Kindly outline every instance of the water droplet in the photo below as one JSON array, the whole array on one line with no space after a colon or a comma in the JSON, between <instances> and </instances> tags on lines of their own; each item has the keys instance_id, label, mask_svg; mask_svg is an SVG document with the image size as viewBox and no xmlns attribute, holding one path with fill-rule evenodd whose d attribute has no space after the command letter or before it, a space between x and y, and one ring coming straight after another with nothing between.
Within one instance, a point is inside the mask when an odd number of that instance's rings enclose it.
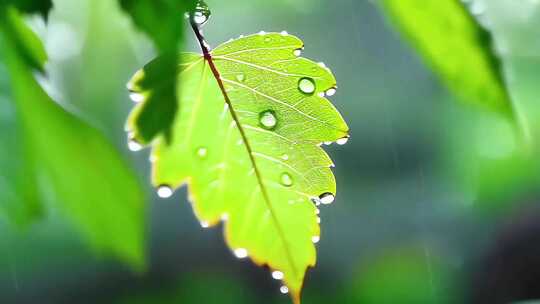
<instances>
[{"instance_id":1,"label":"water droplet","mask_svg":"<svg viewBox=\"0 0 540 304\"><path fill-rule=\"evenodd\" d=\"M315 214L319 215L320 213L320 209L319 208L315 208Z\"/></svg>"},{"instance_id":2,"label":"water droplet","mask_svg":"<svg viewBox=\"0 0 540 304\"><path fill-rule=\"evenodd\" d=\"M332 193L327 192L322 194L319 197L321 203L324 204L330 204L334 201L335 197Z\"/></svg>"},{"instance_id":3,"label":"water droplet","mask_svg":"<svg viewBox=\"0 0 540 304\"><path fill-rule=\"evenodd\" d=\"M337 92L336 88L332 88L328 89L325 93L327 96L331 96L335 95L336 91Z\"/></svg>"},{"instance_id":4,"label":"water droplet","mask_svg":"<svg viewBox=\"0 0 540 304\"><path fill-rule=\"evenodd\" d=\"M319 92L317 95L322 98L325 97L325 93L323 92Z\"/></svg>"},{"instance_id":5,"label":"water droplet","mask_svg":"<svg viewBox=\"0 0 540 304\"><path fill-rule=\"evenodd\" d=\"M330 145L333 143L330 141L326 141L322 143L325 145Z\"/></svg>"},{"instance_id":6,"label":"water droplet","mask_svg":"<svg viewBox=\"0 0 540 304\"><path fill-rule=\"evenodd\" d=\"M298 85L300 91L306 94L311 94L315 92L315 84L314 80L310 78L304 77L299 80Z\"/></svg>"},{"instance_id":7,"label":"water droplet","mask_svg":"<svg viewBox=\"0 0 540 304\"><path fill-rule=\"evenodd\" d=\"M321 218L319 217L317 217L317 223L321 224L319 223L321 223Z\"/></svg>"},{"instance_id":8,"label":"water droplet","mask_svg":"<svg viewBox=\"0 0 540 304\"><path fill-rule=\"evenodd\" d=\"M262 127L266 129L271 130L275 129L275 128L277 124L277 119L274 111L270 110L266 110L266 111L261 112L259 116L259 120Z\"/></svg>"},{"instance_id":9,"label":"water droplet","mask_svg":"<svg viewBox=\"0 0 540 304\"><path fill-rule=\"evenodd\" d=\"M298 57L302 54L302 50L300 49L295 49L293 52L293 54L297 57Z\"/></svg>"},{"instance_id":10,"label":"water droplet","mask_svg":"<svg viewBox=\"0 0 540 304\"><path fill-rule=\"evenodd\" d=\"M200 223L202 228L207 228L209 227L209 223L205 221L201 221Z\"/></svg>"},{"instance_id":11,"label":"water droplet","mask_svg":"<svg viewBox=\"0 0 540 304\"><path fill-rule=\"evenodd\" d=\"M293 182L293 180L290 174L286 173L283 173L280 178L280 180L281 184L287 187L288 187L292 186Z\"/></svg>"},{"instance_id":12,"label":"water droplet","mask_svg":"<svg viewBox=\"0 0 540 304\"><path fill-rule=\"evenodd\" d=\"M135 92L133 92L129 94L130 99L134 102L137 103L141 102L145 100L145 96L143 94Z\"/></svg>"},{"instance_id":13,"label":"water droplet","mask_svg":"<svg viewBox=\"0 0 540 304\"><path fill-rule=\"evenodd\" d=\"M317 206L319 206L321 203L320 199L318 197L315 197L311 198L311 201Z\"/></svg>"},{"instance_id":14,"label":"water droplet","mask_svg":"<svg viewBox=\"0 0 540 304\"><path fill-rule=\"evenodd\" d=\"M248 251L244 248L238 248L234 250L234 254L237 258L242 259L247 257L248 255Z\"/></svg>"},{"instance_id":15,"label":"water droplet","mask_svg":"<svg viewBox=\"0 0 540 304\"><path fill-rule=\"evenodd\" d=\"M280 288L280 292L283 294L287 294L289 291L288 287L286 286L281 286Z\"/></svg>"},{"instance_id":16,"label":"water droplet","mask_svg":"<svg viewBox=\"0 0 540 304\"><path fill-rule=\"evenodd\" d=\"M337 140L336 143L339 145L343 145L347 143L349 139L349 136L344 136L346 137L343 137Z\"/></svg>"},{"instance_id":17,"label":"water droplet","mask_svg":"<svg viewBox=\"0 0 540 304\"><path fill-rule=\"evenodd\" d=\"M285 160L285 161L289 159L289 156L287 154L283 154L281 157L281 159Z\"/></svg>"},{"instance_id":18,"label":"water droplet","mask_svg":"<svg viewBox=\"0 0 540 304\"><path fill-rule=\"evenodd\" d=\"M326 66L324 62L320 62L317 64L321 67L326 68Z\"/></svg>"},{"instance_id":19,"label":"water droplet","mask_svg":"<svg viewBox=\"0 0 540 304\"><path fill-rule=\"evenodd\" d=\"M128 140L128 148L130 151L135 152L142 150L143 147L136 139L132 138Z\"/></svg>"},{"instance_id":20,"label":"water droplet","mask_svg":"<svg viewBox=\"0 0 540 304\"><path fill-rule=\"evenodd\" d=\"M172 196L173 192L173 190L170 186L166 185L162 185L157 188L157 195L161 198L168 198Z\"/></svg>"},{"instance_id":21,"label":"water droplet","mask_svg":"<svg viewBox=\"0 0 540 304\"><path fill-rule=\"evenodd\" d=\"M211 12L209 8L205 2L201 0L199 0L194 10L190 15L194 23L200 26L204 25L208 20L211 14Z\"/></svg>"},{"instance_id":22,"label":"water droplet","mask_svg":"<svg viewBox=\"0 0 540 304\"><path fill-rule=\"evenodd\" d=\"M208 153L208 152L207 148L203 147L201 147L197 149L197 156L199 156L201 158L206 158L206 157Z\"/></svg>"},{"instance_id":23,"label":"water droplet","mask_svg":"<svg viewBox=\"0 0 540 304\"><path fill-rule=\"evenodd\" d=\"M245 74L241 73L240 73L236 75L236 80L240 82L244 82L245 80Z\"/></svg>"},{"instance_id":24,"label":"water droplet","mask_svg":"<svg viewBox=\"0 0 540 304\"><path fill-rule=\"evenodd\" d=\"M312 236L311 241L312 239L312 242L316 244L317 243L320 241L320 237L318 236Z\"/></svg>"},{"instance_id":25,"label":"water droplet","mask_svg":"<svg viewBox=\"0 0 540 304\"><path fill-rule=\"evenodd\" d=\"M273 271L272 273L272 277L277 280L280 280L284 278L284 276L283 272L279 271Z\"/></svg>"},{"instance_id":26,"label":"water droplet","mask_svg":"<svg viewBox=\"0 0 540 304\"><path fill-rule=\"evenodd\" d=\"M262 36L267 34L266 33L265 31L264 31L260 31L258 34Z\"/></svg>"},{"instance_id":27,"label":"water droplet","mask_svg":"<svg viewBox=\"0 0 540 304\"><path fill-rule=\"evenodd\" d=\"M283 36L288 36L288 32L286 31L281 31L280 35L281 34Z\"/></svg>"}]
</instances>

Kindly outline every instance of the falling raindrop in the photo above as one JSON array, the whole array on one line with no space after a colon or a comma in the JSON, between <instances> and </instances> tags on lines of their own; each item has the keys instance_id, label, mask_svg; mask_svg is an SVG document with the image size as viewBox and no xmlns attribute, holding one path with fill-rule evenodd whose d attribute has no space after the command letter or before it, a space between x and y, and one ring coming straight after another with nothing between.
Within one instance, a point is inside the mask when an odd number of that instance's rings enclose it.
<instances>
[{"instance_id":1,"label":"falling raindrop","mask_svg":"<svg viewBox=\"0 0 540 304\"><path fill-rule=\"evenodd\" d=\"M325 93L327 96L331 96L335 95L336 91L337 92L336 88L332 88L328 89Z\"/></svg>"},{"instance_id":2,"label":"falling raindrop","mask_svg":"<svg viewBox=\"0 0 540 304\"><path fill-rule=\"evenodd\" d=\"M327 192L322 194L319 197L321 203L324 204L330 204L334 201L335 197L332 193Z\"/></svg>"},{"instance_id":3,"label":"falling raindrop","mask_svg":"<svg viewBox=\"0 0 540 304\"><path fill-rule=\"evenodd\" d=\"M287 294L289 291L288 287L286 286L281 286L280 288L280 292L283 294Z\"/></svg>"},{"instance_id":4,"label":"falling raindrop","mask_svg":"<svg viewBox=\"0 0 540 304\"><path fill-rule=\"evenodd\" d=\"M272 272L272 277L277 280L280 280L284 278L284 276L283 272L279 271L278 272L277 270Z\"/></svg>"},{"instance_id":5,"label":"falling raindrop","mask_svg":"<svg viewBox=\"0 0 540 304\"><path fill-rule=\"evenodd\" d=\"M170 186L166 185L162 185L157 188L157 195L161 198L168 198L172 196L173 192L172 188Z\"/></svg>"},{"instance_id":6,"label":"falling raindrop","mask_svg":"<svg viewBox=\"0 0 540 304\"><path fill-rule=\"evenodd\" d=\"M128 149L133 152L135 152L140 151L143 147L136 139L132 138L128 140Z\"/></svg>"},{"instance_id":7,"label":"falling raindrop","mask_svg":"<svg viewBox=\"0 0 540 304\"><path fill-rule=\"evenodd\" d=\"M287 187L288 187L292 186L293 182L293 180L290 174L286 173L282 173L280 180L281 184Z\"/></svg>"},{"instance_id":8,"label":"falling raindrop","mask_svg":"<svg viewBox=\"0 0 540 304\"><path fill-rule=\"evenodd\" d=\"M242 259L247 257L248 256L248 252L247 249L243 248L238 248L234 250L234 254L237 258Z\"/></svg>"},{"instance_id":9,"label":"falling raindrop","mask_svg":"<svg viewBox=\"0 0 540 304\"><path fill-rule=\"evenodd\" d=\"M199 147L201 148L198 148L196 153L199 158L206 158L206 157L208 153L208 152L207 148L203 147Z\"/></svg>"},{"instance_id":10,"label":"falling raindrop","mask_svg":"<svg viewBox=\"0 0 540 304\"><path fill-rule=\"evenodd\" d=\"M315 92L316 86L315 88L315 83L313 79L306 77L299 79L298 86L300 91L306 94L312 94Z\"/></svg>"},{"instance_id":11,"label":"falling raindrop","mask_svg":"<svg viewBox=\"0 0 540 304\"><path fill-rule=\"evenodd\" d=\"M240 82L244 82L246 77L245 78L245 74L241 73L240 73L236 75L236 80Z\"/></svg>"},{"instance_id":12,"label":"falling raindrop","mask_svg":"<svg viewBox=\"0 0 540 304\"><path fill-rule=\"evenodd\" d=\"M336 143L339 145L343 145L347 143L350 137L351 136L346 136L344 137L343 137L337 140Z\"/></svg>"},{"instance_id":13,"label":"falling raindrop","mask_svg":"<svg viewBox=\"0 0 540 304\"><path fill-rule=\"evenodd\" d=\"M137 103L144 101L145 97L143 94L137 92L133 92L129 94L130 99L134 102Z\"/></svg>"},{"instance_id":14,"label":"falling raindrop","mask_svg":"<svg viewBox=\"0 0 540 304\"><path fill-rule=\"evenodd\" d=\"M316 244L317 243L320 241L320 236L312 236L312 242Z\"/></svg>"},{"instance_id":15,"label":"falling raindrop","mask_svg":"<svg viewBox=\"0 0 540 304\"><path fill-rule=\"evenodd\" d=\"M277 125L277 119L274 111L272 110L267 110L262 112L261 112L259 116L259 120L262 127L268 130L274 130Z\"/></svg>"}]
</instances>

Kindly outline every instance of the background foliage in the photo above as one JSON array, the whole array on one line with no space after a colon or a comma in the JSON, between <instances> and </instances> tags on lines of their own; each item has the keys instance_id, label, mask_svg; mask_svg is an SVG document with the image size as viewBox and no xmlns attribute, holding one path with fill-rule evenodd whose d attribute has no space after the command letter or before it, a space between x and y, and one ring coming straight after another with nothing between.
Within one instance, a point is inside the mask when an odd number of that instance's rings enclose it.
<instances>
[{"instance_id":1,"label":"background foliage","mask_svg":"<svg viewBox=\"0 0 540 304\"><path fill-rule=\"evenodd\" d=\"M538 298L538 287L524 282L540 282L537 267L539 172L537 141L540 137L540 109L538 105L540 4L532 0L468 1L480 14L493 37L496 54L501 60L504 80L528 136L516 136L513 125L499 115L455 102L456 98L427 66L422 56L396 32L395 24L388 21L378 6L366 0L301 1L209 1L214 16L205 29L211 46L243 33L286 30L301 37L307 44L306 56L325 59L338 78L339 92L332 99L350 123L352 138L344 149L329 148L337 166L338 194L335 205L322 209L322 230L317 268L309 272L304 297L305 303L499 303ZM169 200L158 200L148 185L148 154L128 154L123 127L131 103L124 85L134 71L167 47L148 37L144 21L132 22L129 3L103 0L81 1L56 0L47 27L36 16L27 19L44 43L49 59L45 69L47 77L36 75L41 85L62 107L46 110L29 107L25 115L39 121L21 130L9 65L3 55L0 67L0 196L2 209L11 209L9 220L2 214L0 244L0 302L5 303L96 303L167 303L180 300L187 303L228 303L286 303L290 300L278 294L279 285L250 263L237 261L224 245L220 229L203 231L196 222L182 190ZM26 161L28 156L48 159L46 168L85 173L93 180L84 191L74 191L67 180L45 183L46 169L37 182L27 178L35 163ZM96 231L83 224L82 216L118 225L116 234L104 233L98 238L122 247L110 255L94 254L107 245L88 246L88 237ZM88 136L95 137L117 164L98 171L88 161L97 152ZM138 223L132 230L120 222L117 207L131 203ZM143 247L147 249L147 272L136 274L121 261L132 261L131 265L142 265ZM34 156L36 149L25 149L28 132L49 152ZM63 187L74 192L78 200L60 200L53 194ZM25 74L26 88L44 98L24 68L15 71ZM42 128L53 115L72 127ZM123 178L102 179L102 172L130 172ZM83 210L72 209L85 199L100 203ZM197 50L191 35L186 33L184 49ZM103 196L104 183L111 180L120 184ZM26 226L28 213L41 219ZM141 230L147 241L128 233ZM19 195L25 203L40 200L40 204L21 205ZM182 33L177 27L170 36L178 37ZM78 137L84 129L92 135ZM132 199L114 199L121 194ZM64 155L81 155L72 160ZM59 202L72 202L72 208Z\"/></svg>"}]
</instances>

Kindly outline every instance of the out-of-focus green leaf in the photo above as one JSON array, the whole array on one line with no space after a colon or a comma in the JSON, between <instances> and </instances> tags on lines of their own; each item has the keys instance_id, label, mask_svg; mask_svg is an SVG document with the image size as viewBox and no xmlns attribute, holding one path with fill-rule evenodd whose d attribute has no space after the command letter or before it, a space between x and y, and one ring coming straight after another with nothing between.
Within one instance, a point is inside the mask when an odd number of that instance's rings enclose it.
<instances>
[{"instance_id":1,"label":"out-of-focus green leaf","mask_svg":"<svg viewBox=\"0 0 540 304\"><path fill-rule=\"evenodd\" d=\"M399 31L404 35L439 76L444 83L458 96L467 101L484 106L513 117L512 104L502 74L500 61L493 49L491 35L473 17L460 0L379 0L380 6Z\"/></svg>"},{"instance_id":2,"label":"out-of-focus green leaf","mask_svg":"<svg viewBox=\"0 0 540 304\"><path fill-rule=\"evenodd\" d=\"M183 53L179 69L181 89L178 102L181 107L173 129L173 136L169 146L161 136L153 144L153 182L159 193L166 195L184 183L188 183L195 212L203 226L215 225L226 217L225 233L228 244L240 258L249 256L259 265L267 264L275 271L273 277L284 280L294 301L298 303L306 268L315 265L316 255L313 240L317 241L319 236L318 216L312 200L320 200L324 203L332 203L336 190L335 180L331 170L332 161L320 146L321 142L337 141L342 144L348 139L348 127L339 113L325 96L335 93L336 80L328 68L298 55L304 43L299 39L286 33L262 33L245 37L222 44L212 51L212 57L226 93L222 92L208 61L201 54ZM145 90L146 77L155 71L152 63L135 74L129 85L140 100L128 119L128 129L137 141L140 136L136 127L150 91Z\"/></svg>"},{"instance_id":3,"label":"out-of-focus green leaf","mask_svg":"<svg viewBox=\"0 0 540 304\"><path fill-rule=\"evenodd\" d=\"M48 12L52 9L53 5L52 0L0 0L0 6L6 6L4 7L13 6L21 12L30 14L37 13L41 14L45 18L47 18Z\"/></svg>"},{"instance_id":4,"label":"out-of-focus green leaf","mask_svg":"<svg viewBox=\"0 0 540 304\"><path fill-rule=\"evenodd\" d=\"M32 74L33 65L19 51L10 30L14 23L22 25L19 14L12 8L5 10L0 7L0 48L8 71L13 100L16 107L18 122L20 127L19 142L25 143L25 156L29 156L26 163L34 165L33 171L26 172L26 183L35 183L37 178L55 191L51 203L88 237L98 250L117 255L137 266L142 266L144 262L143 246L145 230L143 199L139 184L131 171L122 160L113 146L104 138L102 134L59 106L45 93Z\"/></svg>"},{"instance_id":5,"label":"out-of-focus green leaf","mask_svg":"<svg viewBox=\"0 0 540 304\"><path fill-rule=\"evenodd\" d=\"M119 0L122 7L131 17L135 24L152 39L160 54L161 60L155 63L156 72L146 78L145 84L152 94L140 110L140 116L136 124L139 135L139 140L144 143L148 143L158 135L163 134L170 139L171 128L178 108L176 101L177 55L184 28L184 13L194 7L194 0Z\"/></svg>"},{"instance_id":6,"label":"out-of-focus green leaf","mask_svg":"<svg viewBox=\"0 0 540 304\"><path fill-rule=\"evenodd\" d=\"M449 271L436 254L425 249L415 248L399 248L378 256L374 261L370 261L362 265L349 290L345 294L345 300L341 303L356 304L372 303L383 304L391 304L395 303L406 304L431 304L460 303L455 299L451 299L455 294L451 292Z\"/></svg>"}]
</instances>

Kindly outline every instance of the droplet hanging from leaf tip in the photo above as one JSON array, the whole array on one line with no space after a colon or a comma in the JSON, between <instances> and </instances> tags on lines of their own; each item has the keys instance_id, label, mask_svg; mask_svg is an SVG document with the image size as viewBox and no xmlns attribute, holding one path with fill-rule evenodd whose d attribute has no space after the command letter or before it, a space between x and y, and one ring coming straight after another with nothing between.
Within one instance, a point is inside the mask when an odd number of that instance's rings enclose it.
<instances>
[{"instance_id":1,"label":"droplet hanging from leaf tip","mask_svg":"<svg viewBox=\"0 0 540 304\"><path fill-rule=\"evenodd\" d=\"M313 79L308 77L304 77L300 79L298 83L298 87L301 92L305 94L313 94L315 91L316 87L315 83Z\"/></svg>"},{"instance_id":2,"label":"droplet hanging from leaf tip","mask_svg":"<svg viewBox=\"0 0 540 304\"><path fill-rule=\"evenodd\" d=\"M341 138L336 141L337 144L339 145L343 145L347 143L350 137L350 136L347 135L347 136Z\"/></svg>"},{"instance_id":3,"label":"droplet hanging from leaf tip","mask_svg":"<svg viewBox=\"0 0 540 304\"><path fill-rule=\"evenodd\" d=\"M247 257L248 255L247 249L243 248L238 248L234 250L234 254L237 258L242 259Z\"/></svg>"},{"instance_id":4,"label":"droplet hanging from leaf tip","mask_svg":"<svg viewBox=\"0 0 540 304\"><path fill-rule=\"evenodd\" d=\"M193 22L199 26L202 26L207 22L211 15L211 12L208 6L204 1L200 0L198 0L194 10L189 14L189 17L192 18Z\"/></svg>"},{"instance_id":5,"label":"droplet hanging from leaf tip","mask_svg":"<svg viewBox=\"0 0 540 304\"><path fill-rule=\"evenodd\" d=\"M267 110L260 113L259 118L260 125L265 129L270 130L274 130L277 125L277 118L275 112L271 110Z\"/></svg>"},{"instance_id":6,"label":"droplet hanging from leaf tip","mask_svg":"<svg viewBox=\"0 0 540 304\"><path fill-rule=\"evenodd\" d=\"M173 192L172 188L170 186L166 185L162 185L157 188L157 195L161 198L168 198L172 196Z\"/></svg>"},{"instance_id":7,"label":"droplet hanging from leaf tip","mask_svg":"<svg viewBox=\"0 0 540 304\"><path fill-rule=\"evenodd\" d=\"M328 192L321 194L319 197L319 199L322 204L330 204L334 201L335 197L334 194Z\"/></svg>"},{"instance_id":8,"label":"droplet hanging from leaf tip","mask_svg":"<svg viewBox=\"0 0 540 304\"><path fill-rule=\"evenodd\" d=\"M277 270L272 272L272 277L277 280L280 280L284 278L284 276L283 272L279 271L278 272Z\"/></svg>"},{"instance_id":9,"label":"droplet hanging from leaf tip","mask_svg":"<svg viewBox=\"0 0 540 304\"><path fill-rule=\"evenodd\" d=\"M134 138L130 138L128 141L128 149L133 152L136 152L142 150L143 146Z\"/></svg>"}]
</instances>

